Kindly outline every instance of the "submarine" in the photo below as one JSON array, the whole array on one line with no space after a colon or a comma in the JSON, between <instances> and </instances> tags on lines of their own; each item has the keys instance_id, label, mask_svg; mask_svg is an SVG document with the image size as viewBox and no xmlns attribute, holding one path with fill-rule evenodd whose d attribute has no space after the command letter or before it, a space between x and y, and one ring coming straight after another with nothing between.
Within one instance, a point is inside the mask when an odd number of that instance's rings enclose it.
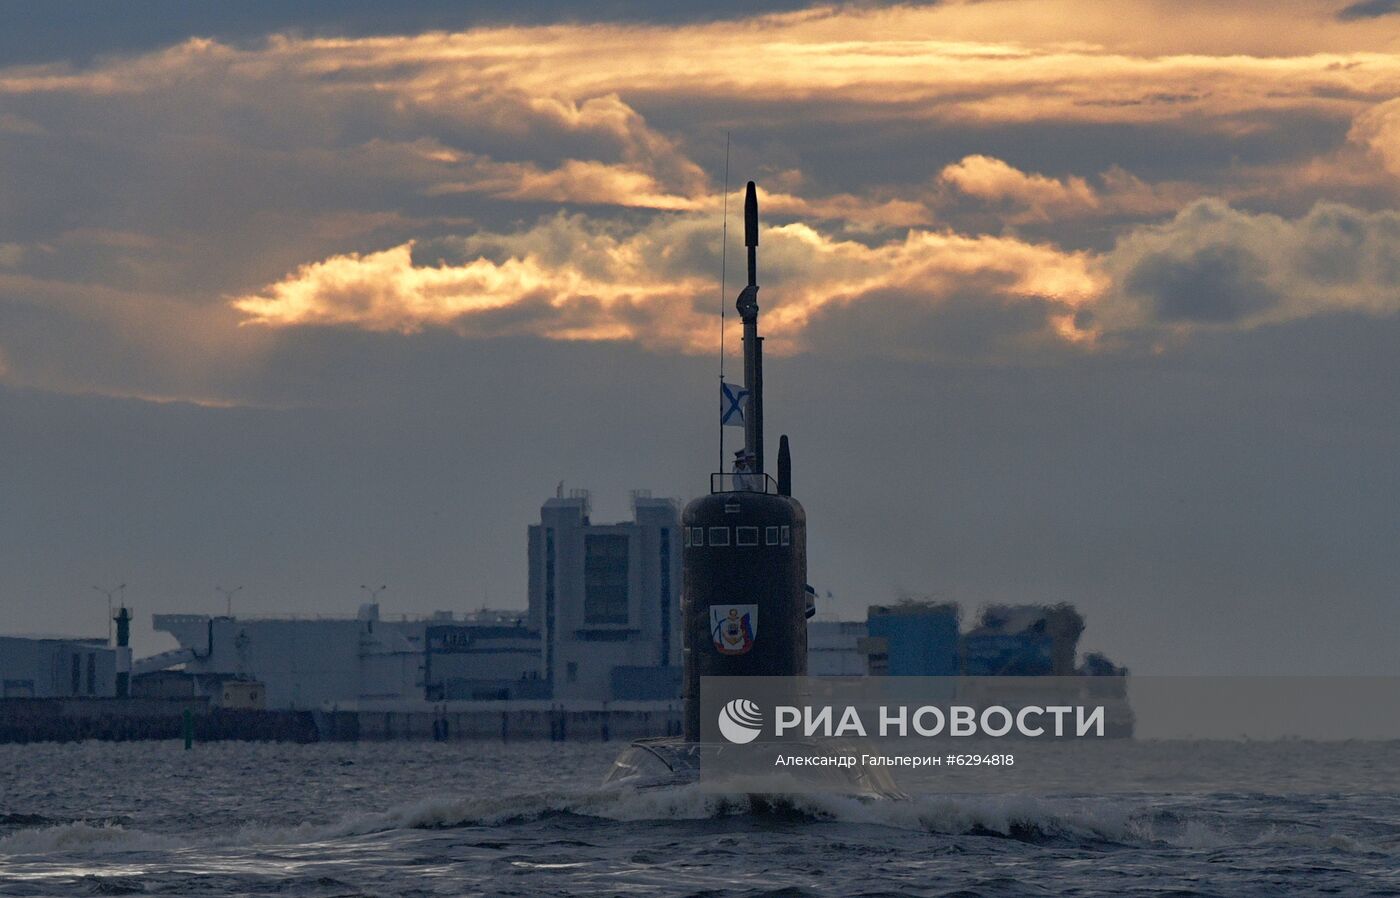
<instances>
[{"instance_id":1,"label":"submarine","mask_svg":"<svg viewBox=\"0 0 1400 898\"><path fill-rule=\"evenodd\" d=\"M719 762L738 745L702 741L701 681L708 677L805 677L807 673L807 621L815 612L815 592L807 585L806 513L793 494L791 453L787 435L780 437L775 478L765 471L762 337L759 333L757 254L759 237L756 183L747 182L744 209L747 280L735 303L743 324L744 388L748 393L743 411L744 447L736 453L735 471L711 473L709 494L690 501L681 515L684 535L681 616L683 624L683 735L637 740L622 751L603 783L655 789L698 781L701 763ZM839 773L833 789L860 797L900 797L889 775L882 770L857 768ZM819 754L817 746L791 742L770 746L789 754L806 750ZM763 749L757 743L742 750Z\"/></svg>"}]
</instances>

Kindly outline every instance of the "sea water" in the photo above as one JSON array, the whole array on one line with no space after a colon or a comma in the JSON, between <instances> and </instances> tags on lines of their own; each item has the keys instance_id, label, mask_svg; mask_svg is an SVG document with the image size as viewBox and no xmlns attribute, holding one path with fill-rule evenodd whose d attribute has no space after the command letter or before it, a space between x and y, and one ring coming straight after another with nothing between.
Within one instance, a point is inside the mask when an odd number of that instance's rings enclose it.
<instances>
[{"instance_id":1,"label":"sea water","mask_svg":"<svg viewBox=\"0 0 1400 898\"><path fill-rule=\"evenodd\" d=\"M1393 791L1140 793L1127 795L922 795L906 801L868 802L833 796L790 797L772 801L704 792L699 786L641 792L601 787L600 781L620 745L567 743L203 744L185 752L179 742L0 745L0 895L285 895L298 896L619 895L871 896L1138 895L1400 895L1400 796ZM1376 764L1393 766L1399 746L1376 743ZM1292 745L1293 757L1312 751L1325 766L1328 745Z\"/></svg>"}]
</instances>

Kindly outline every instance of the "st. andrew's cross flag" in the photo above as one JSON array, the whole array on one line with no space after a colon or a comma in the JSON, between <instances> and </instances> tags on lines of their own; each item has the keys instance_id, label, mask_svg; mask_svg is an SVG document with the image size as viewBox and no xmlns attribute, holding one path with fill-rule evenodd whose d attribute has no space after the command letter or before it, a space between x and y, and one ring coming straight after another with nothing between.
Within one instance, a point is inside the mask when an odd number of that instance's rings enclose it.
<instances>
[{"instance_id":1,"label":"st. andrew's cross flag","mask_svg":"<svg viewBox=\"0 0 1400 898\"><path fill-rule=\"evenodd\" d=\"M741 427L745 426L744 413L745 402L750 392L741 386L722 382L721 421L722 426L734 426Z\"/></svg>"}]
</instances>

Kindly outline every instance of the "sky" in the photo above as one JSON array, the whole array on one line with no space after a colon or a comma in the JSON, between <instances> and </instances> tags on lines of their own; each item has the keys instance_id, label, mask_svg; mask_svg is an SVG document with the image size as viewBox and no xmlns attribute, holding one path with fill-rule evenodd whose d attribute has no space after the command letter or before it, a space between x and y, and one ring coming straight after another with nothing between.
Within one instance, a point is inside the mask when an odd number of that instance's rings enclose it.
<instances>
[{"instance_id":1,"label":"sky","mask_svg":"<svg viewBox=\"0 0 1400 898\"><path fill-rule=\"evenodd\" d=\"M626 519L630 489L686 500L705 491L718 459L719 308L732 306L743 271L738 214L722 254L727 159L731 214L748 179L758 182L763 225L759 263L769 444L791 435L795 492L809 516L809 575L829 620L910 595L961 602L967 620L985 603L1072 601L1088 618L1082 645L1148 674L1399 674L1400 408L1400 3L1034 0L852 5L644 4L276 4L8 4L0 49L0 632L105 635L103 588L126 582L138 655L168 647L150 613L222 611L216 586L237 587L236 613L350 613L380 583L385 614L525 606L527 526L556 487L592 489L595 520ZM737 316L727 315L727 366L736 378Z\"/></svg>"}]
</instances>

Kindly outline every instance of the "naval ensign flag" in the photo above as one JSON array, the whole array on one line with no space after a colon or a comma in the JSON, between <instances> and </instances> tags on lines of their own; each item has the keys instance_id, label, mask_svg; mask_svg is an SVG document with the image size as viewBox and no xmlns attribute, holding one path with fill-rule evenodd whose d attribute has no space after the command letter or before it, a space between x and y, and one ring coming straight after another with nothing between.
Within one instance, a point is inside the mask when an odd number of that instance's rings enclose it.
<instances>
[{"instance_id":1,"label":"naval ensign flag","mask_svg":"<svg viewBox=\"0 0 1400 898\"><path fill-rule=\"evenodd\" d=\"M721 422L723 426L732 426L743 427L745 423L744 418L744 401L749 395L749 391L741 386L722 382Z\"/></svg>"}]
</instances>

